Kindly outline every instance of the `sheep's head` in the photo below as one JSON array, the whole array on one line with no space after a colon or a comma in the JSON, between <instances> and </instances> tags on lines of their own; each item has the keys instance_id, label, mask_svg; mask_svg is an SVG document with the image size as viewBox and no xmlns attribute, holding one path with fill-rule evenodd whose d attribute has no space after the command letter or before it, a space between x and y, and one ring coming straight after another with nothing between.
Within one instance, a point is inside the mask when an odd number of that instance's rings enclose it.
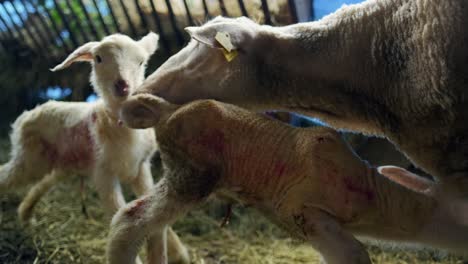
<instances>
[{"instance_id":1,"label":"sheep's head","mask_svg":"<svg viewBox=\"0 0 468 264\"><path fill-rule=\"evenodd\" d=\"M218 17L202 26L186 28L192 39L186 47L171 57L143 82L143 85L136 90L134 94L149 93L159 96L173 103L182 104L197 99L214 99L231 102L227 99L237 98L241 99L255 80L254 71L249 67L250 59L248 59L252 44L257 32L259 25L244 17L234 19ZM231 42L238 55L229 63L223 54L223 48L214 37L220 32L229 34Z\"/></svg>"},{"instance_id":2,"label":"sheep's head","mask_svg":"<svg viewBox=\"0 0 468 264\"><path fill-rule=\"evenodd\" d=\"M89 42L78 48L71 54L60 64L51 70L54 71L66 68L75 62L82 61L86 61L91 63L92 67L91 81L97 93L109 103L119 103L125 100L127 96L143 82L147 62L149 58L157 49L159 36L151 32L137 42L127 36L119 34L110 35L99 42Z\"/></svg>"}]
</instances>

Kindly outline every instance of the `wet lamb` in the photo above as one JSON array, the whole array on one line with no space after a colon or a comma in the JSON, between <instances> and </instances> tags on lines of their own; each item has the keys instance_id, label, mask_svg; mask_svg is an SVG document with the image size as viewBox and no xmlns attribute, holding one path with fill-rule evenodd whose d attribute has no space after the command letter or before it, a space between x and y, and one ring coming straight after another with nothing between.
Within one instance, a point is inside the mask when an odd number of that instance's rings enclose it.
<instances>
[{"instance_id":1,"label":"wet lamb","mask_svg":"<svg viewBox=\"0 0 468 264\"><path fill-rule=\"evenodd\" d=\"M458 213L466 207L464 203L440 194L431 181L426 180L397 167L381 167L380 171L358 158L337 132L329 128L319 127L304 129L294 128L259 114L253 113L235 106L209 100L196 101L183 106L174 105L152 95L143 94L129 97L122 109L122 118L127 125L137 128L146 128L152 126L158 131L157 138L165 171L163 179L145 196L120 209L112 220L108 249L109 262L113 264L126 263L134 259L139 244L147 235L159 243L159 249L155 249L149 257L149 264L166 263L165 244L165 228L192 209L204 202L211 194L220 194L257 208L296 237L310 242L328 264L355 263L371 263L364 246L352 235L364 236L379 239L421 244L461 252L468 248L468 228L466 219L459 218Z\"/></svg>"}]
</instances>

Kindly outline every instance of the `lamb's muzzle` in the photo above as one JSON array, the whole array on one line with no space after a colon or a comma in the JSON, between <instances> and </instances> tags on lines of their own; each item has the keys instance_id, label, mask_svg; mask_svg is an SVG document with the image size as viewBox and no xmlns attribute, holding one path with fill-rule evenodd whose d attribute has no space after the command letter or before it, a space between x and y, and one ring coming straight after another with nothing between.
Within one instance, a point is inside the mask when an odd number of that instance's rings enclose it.
<instances>
[{"instance_id":1,"label":"lamb's muzzle","mask_svg":"<svg viewBox=\"0 0 468 264\"><path fill-rule=\"evenodd\" d=\"M127 81L120 79L118 80L117 80L114 86L115 88L115 92L117 96L125 97L126 96L129 94L129 86Z\"/></svg>"}]
</instances>

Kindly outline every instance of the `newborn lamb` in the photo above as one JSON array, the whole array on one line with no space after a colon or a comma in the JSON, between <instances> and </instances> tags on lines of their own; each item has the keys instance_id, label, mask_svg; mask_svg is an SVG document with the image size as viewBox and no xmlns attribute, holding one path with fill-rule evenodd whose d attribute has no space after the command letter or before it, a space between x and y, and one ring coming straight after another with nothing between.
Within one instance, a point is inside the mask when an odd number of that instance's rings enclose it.
<instances>
[{"instance_id":1,"label":"newborn lamb","mask_svg":"<svg viewBox=\"0 0 468 264\"><path fill-rule=\"evenodd\" d=\"M166 263L165 237L166 227L190 210L203 203L212 194L221 194L256 208L289 231L293 236L310 242L329 264L353 263L357 264L370 263L370 259L364 247L353 235L364 236L378 239L422 244L460 252L468 248L468 229L466 220L459 216L466 206L454 198L442 196L433 183L398 167L380 167L380 171L360 159L333 129L321 127L299 129L231 105L210 100L198 101L179 107L149 94L131 96L123 106L121 115L124 123L135 128L153 127L158 131L157 140L165 170L164 178L145 196L120 209L112 221L108 250L108 259L111 264L127 263L135 257L139 244L147 235L158 242L159 250L155 249L149 257L150 263Z\"/></svg>"},{"instance_id":2,"label":"newborn lamb","mask_svg":"<svg viewBox=\"0 0 468 264\"><path fill-rule=\"evenodd\" d=\"M12 152L10 161L0 167L0 191L25 185L31 183L35 183L19 206L18 212L21 220L26 221L30 218L35 205L42 196L61 179L69 178L73 175L91 175L105 208L111 215L126 203L121 190L120 181L129 183L137 197L147 193L153 185L153 181L150 169L150 160L157 147L153 129L135 130L118 125L118 112L127 95L143 82L146 65L149 58L156 50L159 37L154 33L150 33L137 42L126 36L117 34L106 37L100 42L90 42L78 48L64 61L51 71L61 70L78 61L88 61L92 64L91 83L101 99L94 103L74 102L48 102L22 114L13 124L11 135ZM172 230L169 237L176 257L188 262L188 253Z\"/></svg>"}]
</instances>

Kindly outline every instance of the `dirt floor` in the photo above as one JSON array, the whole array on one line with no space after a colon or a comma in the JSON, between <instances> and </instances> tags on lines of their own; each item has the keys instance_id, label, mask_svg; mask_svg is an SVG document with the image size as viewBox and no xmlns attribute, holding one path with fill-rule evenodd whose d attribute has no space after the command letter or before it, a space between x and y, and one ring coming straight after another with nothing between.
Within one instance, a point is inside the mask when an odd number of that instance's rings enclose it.
<instances>
[{"instance_id":1,"label":"dirt floor","mask_svg":"<svg viewBox=\"0 0 468 264\"><path fill-rule=\"evenodd\" d=\"M42 199L37 206L32 221L27 225L21 225L15 213L25 190L21 190L0 194L0 264L15 263L105 263L104 255L109 218L104 216L96 194L88 183L83 200L80 190L80 179L74 178L57 186ZM204 207L191 213L176 224L175 229L190 248L193 263L199 264L238 263L272 264L291 263L319 263L318 255L311 247L304 243L291 239L284 233L255 211L248 208L234 207L233 214L230 224L223 228L219 227L226 212L226 205L219 201L214 201ZM407 249L385 248L370 245L369 249L374 263L464 263L461 259L427 250L415 252ZM4 150L8 144L0 140L0 148ZM7 157L5 153L0 153L0 161L5 161ZM82 204L86 205L88 217L83 213Z\"/></svg>"}]
</instances>

